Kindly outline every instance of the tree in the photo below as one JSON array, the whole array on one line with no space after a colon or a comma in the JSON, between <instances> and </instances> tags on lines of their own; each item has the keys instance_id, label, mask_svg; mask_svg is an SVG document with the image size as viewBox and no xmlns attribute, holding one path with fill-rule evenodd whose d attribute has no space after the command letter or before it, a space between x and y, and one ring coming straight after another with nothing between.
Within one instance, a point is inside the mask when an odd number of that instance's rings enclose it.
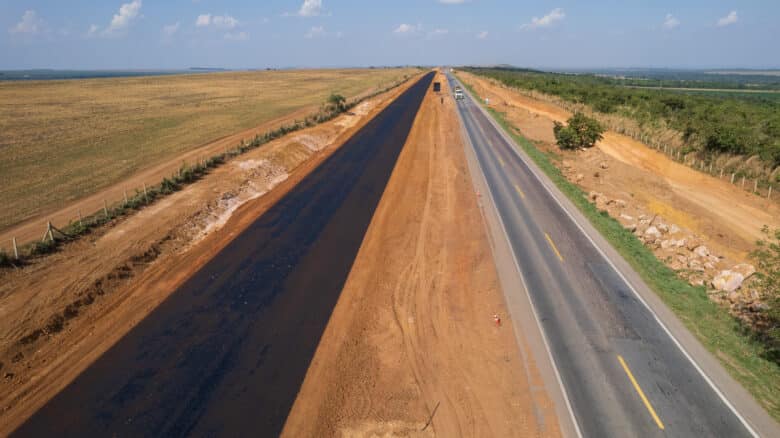
<instances>
[{"instance_id":1,"label":"tree","mask_svg":"<svg viewBox=\"0 0 780 438\"><path fill-rule=\"evenodd\" d=\"M554 134L558 144L561 149L571 149L588 148L594 146L596 142L603 138L604 129L599 122L586 116L580 112L576 112L567 122L567 126L557 122L554 123Z\"/></svg>"},{"instance_id":2,"label":"tree","mask_svg":"<svg viewBox=\"0 0 780 438\"><path fill-rule=\"evenodd\" d=\"M329 95L328 102L337 112L342 112L346 110L346 98L339 94L334 94Z\"/></svg>"}]
</instances>

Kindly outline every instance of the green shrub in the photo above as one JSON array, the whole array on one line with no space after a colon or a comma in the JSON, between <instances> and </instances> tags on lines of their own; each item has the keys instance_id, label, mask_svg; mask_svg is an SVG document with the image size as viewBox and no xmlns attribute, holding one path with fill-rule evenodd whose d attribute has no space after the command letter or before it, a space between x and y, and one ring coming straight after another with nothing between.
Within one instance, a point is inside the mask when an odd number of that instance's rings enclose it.
<instances>
[{"instance_id":1,"label":"green shrub","mask_svg":"<svg viewBox=\"0 0 780 438\"><path fill-rule=\"evenodd\" d=\"M762 309L761 315L764 325L760 330L768 349L767 356L774 361L780 363L780 228L771 233L765 226L763 230L765 237L757 242L758 247L751 255L757 262L757 281L754 286L762 293L766 307Z\"/></svg>"},{"instance_id":2,"label":"green shrub","mask_svg":"<svg viewBox=\"0 0 780 438\"><path fill-rule=\"evenodd\" d=\"M576 112L567 122L566 126L556 121L554 124L554 134L558 144L561 149L573 149L588 148L594 146L596 142L603 138L604 128L595 120L586 116L580 112Z\"/></svg>"}]
</instances>

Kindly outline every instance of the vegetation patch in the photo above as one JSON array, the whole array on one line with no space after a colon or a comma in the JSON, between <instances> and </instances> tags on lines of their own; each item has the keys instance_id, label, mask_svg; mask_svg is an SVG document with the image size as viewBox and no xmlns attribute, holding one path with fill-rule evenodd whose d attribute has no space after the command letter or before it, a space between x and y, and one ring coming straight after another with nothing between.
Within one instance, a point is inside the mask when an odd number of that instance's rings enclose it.
<instances>
[{"instance_id":1,"label":"vegetation patch","mask_svg":"<svg viewBox=\"0 0 780 438\"><path fill-rule=\"evenodd\" d=\"M694 287L678 277L676 273L665 265L630 232L617 221L588 201L585 193L573 183L567 180L561 172L552 162L550 157L516 132L503 113L486 108L499 124L584 215L624 258L649 286L675 313L706 348L718 357L724 366L765 408L775 418L780 420L780 365L770 357L771 349L757 337L753 331L709 299L705 287ZM475 95L473 88L466 84L467 88Z\"/></svg>"},{"instance_id":2,"label":"vegetation patch","mask_svg":"<svg viewBox=\"0 0 780 438\"><path fill-rule=\"evenodd\" d=\"M780 165L780 100L773 95L769 99L760 93L754 94L744 93L740 94L712 91L694 92L630 87L637 79L620 79L591 75L557 74L515 69L491 69L473 68L470 72L498 80L507 86L536 91L556 96L573 103L586 105L600 113L621 115L637 121L641 127L651 127L662 121L668 126L681 133L685 146L706 156L711 157L720 154L759 156L771 169Z\"/></svg>"}]
</instances>

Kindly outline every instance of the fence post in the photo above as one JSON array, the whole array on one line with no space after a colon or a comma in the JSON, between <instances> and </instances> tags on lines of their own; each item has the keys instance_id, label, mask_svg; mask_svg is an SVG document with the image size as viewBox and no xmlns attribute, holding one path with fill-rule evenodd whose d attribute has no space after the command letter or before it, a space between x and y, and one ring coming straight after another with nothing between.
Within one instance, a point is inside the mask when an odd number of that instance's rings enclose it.
<instances>
[{"instance_id":1,"label":"fence post","mask_svg":"<svg viewBox=\"0 0 780 438\"><path fill-rule=\"evenodd\" d=\"M148 198L146 185L147 184L143 183L143 189L145 201L145 203L149 204L147 203L149 202Z\"/></svg>"},{"instance_id":2,"label":"fence post","mask_svg":"<svg viewBox=\"0 0 780 438\"><path fill-rule=\"evenodd\" d=\"M746 180L746 176L743 176L742 182L741 184L741 188L744 189Z\"/></svg>"},{"instance_id":3,"label":"fence post","mask_svg":"<svg viewBox=\"0 0 780 438\"><path fill-rule=\"evenodd\" d=\"M103 206L104 214L107 220L108 217L107 204L107 203L105 199L104 198Z\"/></svg>"},{"instance_id":4,"label":"fence post","mask_svg":"<svg viewBox=\"0 0 780 438\"><path fill-rule=\"evenodd\" d=\"M128 198L126 188L124 191L124 206L127 207L128 203Z\"/></svg>"},{"instance_id":5,"label":"fence post","mask_svg":"<svg viewBox=\"0 0 780 438\"><path fill-rule=\"evenodd\" d=\"M15 259L18 260L19 258L18 251L17 242L15 237L12 237L12 243L14 254ZM771 193L771 187L770 189L770 195Z\"/></svg>"},{"instance_id":6,"label":"fence post","mask_svg":"<svg viewBox=\"0 0 780 438\"><path fill-rule=\"evenodd\" d=\"M770 199L772 192L772 187L770 184L768 193L767 198L768 199Z\"/></svg>"},{"instance_id":7,"label":"fence post","mask_svg":"<svg viewBox=\"0 0 780 438\"><path fill-rule=\"evenodd\" d=\"M77 213L78 213L79 225L81 227L83 227L82 216L80 208Z\"/></svg>"},{"instance_id":8,"label":"fence post","mask_svg":"<svg viewBox=\"0 0 780 438\"><path fill-rule=\"evenodd\" d=\"M758 181L757 178L754 182L754 193L757 192Z\"/></svg>"},{"instance_id":9,"label":"fence post","mask_svg":"<svg viewBox=\"0 0 780 438\"><path fill-rule=\"evenodd\" d=\"M732 173L731 180L731 184L734 184L735 177L735 173Z\"/></svg>"},{"instance_id":10,"label":"fence post","mask_svg":"<svg viewBox=\"0 0 780 438\"><path fill-rule=\"evenodd\" d=\"M721 169L720 172L720 177L718 178L722 179L724 171L724 169Z\"/></svg>"}]
</instances>

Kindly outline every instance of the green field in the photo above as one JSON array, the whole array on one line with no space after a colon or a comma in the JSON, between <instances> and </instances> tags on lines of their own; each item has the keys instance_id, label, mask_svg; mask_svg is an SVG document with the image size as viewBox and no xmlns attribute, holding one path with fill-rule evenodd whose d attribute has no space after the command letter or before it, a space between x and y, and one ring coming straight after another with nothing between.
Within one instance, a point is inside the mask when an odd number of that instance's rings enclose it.
<instances>
[{"instance_id":1,"label":"green field","mask_svg":"<svg viewBox=\"0 0 780 438\"><path fill-rule=\"evenodd\" d=\"M248 129L303 108L320 106L333 92L349 97L387 86L419 70L413 69L356 69L242 72L123 78L46 81L0 81L0 206L0 230L44 211L55 209L119 181L138 171L218 138Z\"/></svg>"}]
</instances>

